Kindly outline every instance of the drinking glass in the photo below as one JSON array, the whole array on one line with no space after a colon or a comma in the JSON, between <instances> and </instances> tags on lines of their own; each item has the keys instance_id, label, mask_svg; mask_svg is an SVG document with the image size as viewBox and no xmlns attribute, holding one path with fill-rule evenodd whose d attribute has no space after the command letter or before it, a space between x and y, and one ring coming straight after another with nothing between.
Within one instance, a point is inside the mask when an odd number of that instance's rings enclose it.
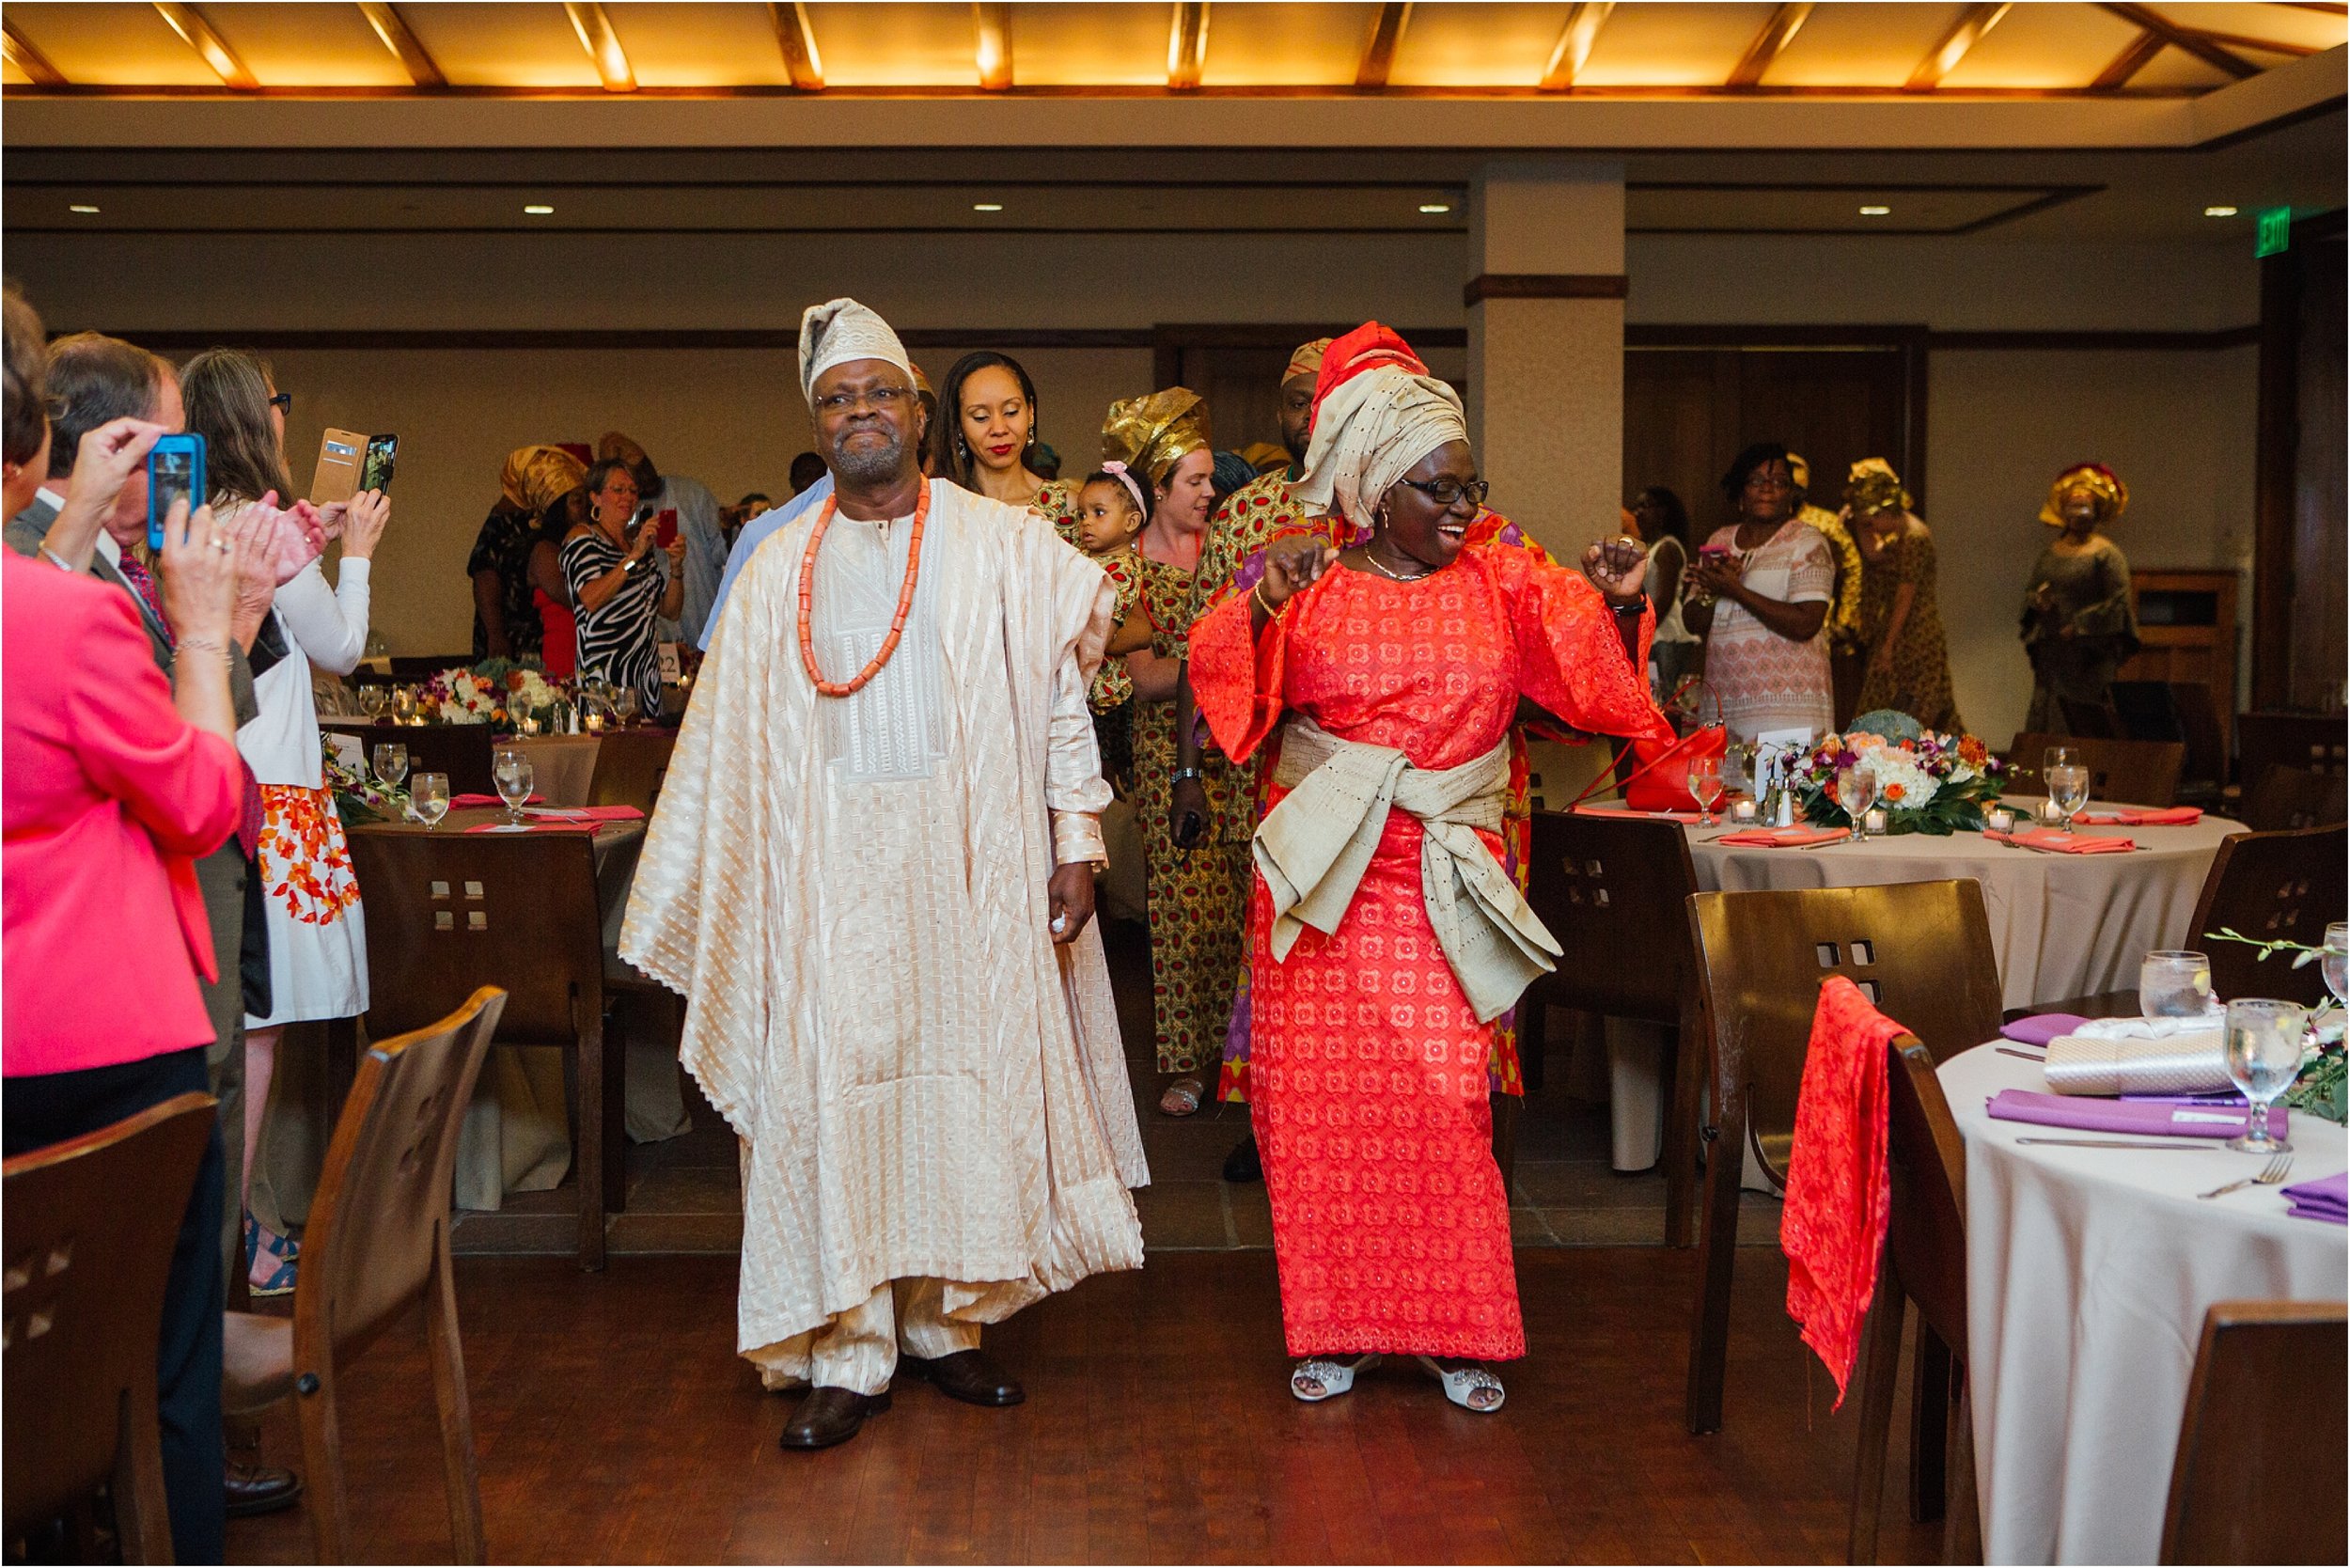
<instances>
[{"instance_id":1,"label":"drinking glass","mask_svg":"<svg viewBox=\"0 0 2350 1568\"><path fill-rule=\"evenodd\" d=\"M1700 806L1701 823L1705 825L1713 825L1716 820L1713 813L1715 806L1721 800L1725 792L1721 758L1708 755L1694 760L1688 777L1690 791Z\"/></svg>"},{"instance_id":2,"label":"drinking glass","mask_svg":"<svg viewBox=\"0 0 2350 1568\"><path fill-rule=\"evenodd\" d=\"M434 828L449 808L448 780L445 774L420 773L415 776L411 791L411 807L415 815L425 822L429 828Z\"/></svg>"},{"instance_id":3,"label":"drinking glass","mask_svg":"<svg viewBox=\"0 0 2350 1568\"><path fill-rule=\"evenodd\" d=\"M2086 766L2076 764L2050 766L2044 771L2049 798L2068 832L2072 830L2074 820L2089 804L2091 790L2091 773Z\"/></svg>"},{"instance_id":4,"label":"drinking glass","mask_svg":"<svg viewBox=\"0 0 2350 1568\"><path fill-rule=\"evenodd\" d=\"M1877 798L1877 781L1872 769L1865 767L1855 767L1844 772L1839 779L1839 800L1851 821L1852 837L1856 841L1867 838L1866 815Z\"/></svg>"},{"instance_id":5,"label":"drinking glass","mask_svg":"<svg viewBox=\"0 0 2350 1568\"><path fill-rule=\"evenodd\" d=\"M2209 957L2201 952L2183 950L2159 950L2149 952L2141 963L2138 990L2141 1013L2145 1018L2201 1017L2208 1013L2212 989Z\"/></svg>"},{"instance_id":6,"label":"drinking glass","mask_svg":"<svg viewBox=\"0 0 2350 1568\"><path fill-rule=\"evenodd\" d=\"M2061 746L2049 746L2044 750L2043 766L2044 779L2047 770L2056 768L2081 765L2082 760L2079 748Z\"/></svg>"},{"instance_id":7,"label":"drinking glass","mask_svg":"<svg viewBox=\"0 0 2350 1568\"><path fill-rule=\"evenodd\" d=\"M531 760L517 747L507 746L498 748L494 758L494 776L498 792L507 808L510 823L520 824L524 820L521 808L531 792L535 780L535 771Z\"/></svg>"},{"instance_id":8,"label":"drinking glass","mask_svg":"<svg viewBox=\"0 0 2350 1568\"><path fill-rule=\"evenodd\" d=\"M415 686L402 685L394 688L392 698L393 711L399 722L407 723L415 715L418 705L418 697Z\"/></svg>"},{"instance_id":9,"label":"drinking glass","mask_svg":"<svg viewBox=\"0 0 2350 1568\"><path fill-rule=\"evenodd\" d=\"M373 747L372 758L374 770L378 778L388 785L397 788L407 775L409 763L407 749L403 743L379 743Z\"/></svg>"},{"instance_id":10,"label":"drinking glass","mask_svg":"<svg viewBox=\"0 0 2350 1568\"><path fill-rule=\"evenodd\" d=\"M2345 984L2350 982L2350 922L2337 921L2326 927L2321 963L2323 977L2338 1006L2350 1001L2350 996L2345 996Z\"/></svg>"},{"instance_id":11,"label":"drinking glass","mask_svg":"<svg viewBox=\"0 0 2350 1568\"><path fill-rule=\"evenodd\" d=\"M363 684L358 689L358 700L361 713L371 720L381 718L385 711L387 697L385 689L378 684Z\"/></svg>"},{"instance_id":12,"label":"drinking glass","mask_svg":"<svg viewBox=\"0 0 2350 1568\"><path fill-rule=\"evenodd\" d=\"M2229 1141L2229 1149L2264 1155L2290 1151L2290 1141L2270 1135L2267 1117L2272 1104L2295 1080L2301 1068L2304 1038L2308 1030L2309 1010L2299 1004L2277 999L2241 998L2227 1003L2225 1059L2228 1075L2251 1102L2246 1135Z\"/></svg>"}]
</instances>

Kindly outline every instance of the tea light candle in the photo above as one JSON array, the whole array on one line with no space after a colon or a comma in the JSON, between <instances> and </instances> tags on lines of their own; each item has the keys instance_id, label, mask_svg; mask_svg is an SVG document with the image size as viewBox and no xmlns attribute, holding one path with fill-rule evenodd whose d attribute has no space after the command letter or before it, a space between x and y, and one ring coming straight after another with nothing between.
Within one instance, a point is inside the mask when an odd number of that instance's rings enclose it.
<instances>
[{"instance_id":1,"label":"tea light candle","mask_svg":"<svg viewBox=\"0 0 2350 1568\"><path fill-rule=\"evenodd\" d=\"M535 714L525 714L520 723L520 733L536 737L540 732L540 722Z\"/></svg>"},{"instance_id":2,"label":"tea light candle","mask_svg":"<svg viewBox=\"0 0 2350 1568\"><path fill-rule=\"evenodd\" d=\"M2042 822L2054 824L2060 824L2064 816L2052 798L2042 802L2038 809L2038 816Z\"/></svg>"},{"instance_id":3,"label":"tea light candle","mask_svg":"<svg viewBox=\"0 0 2350 1568\"><path fill-rule=\"evenodd\" d=\"M1987 823L1990 831L2003 835L2012 833L2015 825L2015 817L2013 811L2003 807L1995 807L1988 814Z\"/></svg>"},{"instance_id":4,"label":"tea light candle","mask_svg":"<svg viewBox=\"0 0 2350 1568\"><path fill-rule=\"evenodd\" d=\"M601 712L588 713L586 722L587 733L601 734L606 726L604 716Z\"/></svg>"},{"instance_id":5,"label":"tea light candle","mask_svg":"<svg viewBox=\"0 0 2350 1568\"><path fill-rule=\"evenodd\" d=\"M1752 823L1758 820L1758 807L1752 799L1740 799L1733 804L1731 810L1732 820L1742 823Z\"/></svg>"},{"instance_id":6,"label":"tea light candle","mask_svg":"<svg viewBox=\"0 0 2350 1568\"><path fill-rule=\"evenodd\" d=\"M1888 831L1889 820L1887 810L1881 808L1871 808L1863 815L1867 833L1873 835L1885 834Z\"/></svg>"}]
</instances>

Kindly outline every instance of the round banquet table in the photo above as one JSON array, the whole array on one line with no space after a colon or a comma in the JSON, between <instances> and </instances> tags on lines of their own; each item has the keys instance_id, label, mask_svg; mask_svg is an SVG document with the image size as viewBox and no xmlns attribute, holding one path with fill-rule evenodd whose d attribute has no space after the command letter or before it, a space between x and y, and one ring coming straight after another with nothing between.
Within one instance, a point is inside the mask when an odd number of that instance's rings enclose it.
<instances>
[{"instance_id":1,"label":"round banquet table","mask_svg":"<svg viewBox=\"0 0 2350 1568\"><path fill-rule=\"evenodd\" d=\"M2046 1090L2036 1064L1998 1053L1996 1043L1962 1053L1938 1070L1965 1144L1969 1368L1985 1562L2154 1562L2159 1546L2176 1444L2205 1310L2218 1301L2248 1298L2343 1299L2350 1234L2342 1226L2291 1216L2278 1187L2256 1185L2211 1201L2193 1194L2253 1174L2263 1161L2216 1145L2210 1152L2018 1146L2018 1136L2099 1137L1988 1118L1985 1102L2003 1089ZM2294 1184L2332 1176L2350 1164L2343 1128L2296 1111L2290 1116ZM2304 1397L2339 1399L2341 1390L2278 1391L2280 1404Z\"/></svg>"},{"instance_id":2,"label":"round banquet table","mask_svg":"<svg viewBox=\"0 0 2350 1568\"><path fill-rule=\"evenodd\" d=\"M2034 852L1966 831L1944 839L1913 833L1806 849L1731 848L1716 841L1729 827L1688 827L1693 866L1701 890L1725 891L1855 886L1972 878L1982 885L2007 1008L2017 1008L2132 987L2146 951L2193 946L2188 930L2199 895L2220 841L2248 829L2234 822L2207 814L2193 825L2092 828L2092 836L2129 836L2138 847L2128 854L2069 855Z\"/></svg>"}]
</instances>

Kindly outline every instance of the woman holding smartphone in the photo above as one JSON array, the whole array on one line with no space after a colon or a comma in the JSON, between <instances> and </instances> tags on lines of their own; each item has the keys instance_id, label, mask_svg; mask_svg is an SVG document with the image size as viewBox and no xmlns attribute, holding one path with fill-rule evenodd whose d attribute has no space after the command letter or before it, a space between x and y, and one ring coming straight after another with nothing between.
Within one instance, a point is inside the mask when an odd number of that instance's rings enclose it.
<instances>
[{"instance_id":1,"label":"woman holding smartphone","mask_svg":"<svg viewBox=\"0 0 2350 1568\"><path fill-rule=\"evenodd\" d=\"M661 715L661 686L655 619L677 619L683 607L685 541L678 536L656 554L657 535L652 520L634 522L640 492L628 464L608 459L588 468L585 481L591 521L572 529L561 549L561 563L575 604L580 677L600 680L637 692L642 713L650 719Z\"/></svg>"},{"instance_id":2,"label":"woman holding smartphone","mask_svg":"<svg viewBox=\"0 0 2350 1568\"><path fill-rule=\"evenodd\" d=\"M1835 583L1835 561L1825 539L1796 515L1796 496L1787 447L1778 443L1758 443L1738 454L1722 483L1739 521L1716 532L1684 575L1684 619L1688 631L1708 638L1704 672L1732 742L1742 744L1771 731L1807 730L1815 741L1834 728L1832 684L1825 629Z\"/></svg>"}]
</instances>

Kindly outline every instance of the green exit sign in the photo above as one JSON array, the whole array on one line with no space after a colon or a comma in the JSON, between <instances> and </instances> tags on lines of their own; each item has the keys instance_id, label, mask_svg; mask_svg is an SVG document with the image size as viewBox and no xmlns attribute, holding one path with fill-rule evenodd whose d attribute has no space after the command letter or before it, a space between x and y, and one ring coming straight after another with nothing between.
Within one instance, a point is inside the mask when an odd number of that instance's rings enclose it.
<instances>
[{"instance_id":1,"label":"green exit sign","mask_svg":"<svg viewBox=\"0 0 2350 1568\"><path fill-rule=\"evenodd\" d=\"M2262 211L2257 217L2256 258L2264 258L2284 253L2290 245L2293 213L2289 206Z\"/></svg>"}]
</instances>

